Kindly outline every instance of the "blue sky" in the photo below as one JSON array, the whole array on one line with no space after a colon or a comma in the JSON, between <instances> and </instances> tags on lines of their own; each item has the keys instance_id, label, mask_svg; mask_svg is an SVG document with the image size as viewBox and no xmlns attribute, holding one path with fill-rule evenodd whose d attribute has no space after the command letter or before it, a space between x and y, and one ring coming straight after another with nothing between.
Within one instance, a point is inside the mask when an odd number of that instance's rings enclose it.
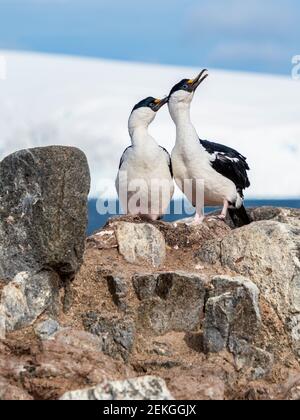
<instances>
[{"instance_id":1,"label":"blue sky","mask_svg":"<svg viewBox=\"0 0 300 420\"><path fill-rule=\"evenodd\" d=\"M290 74L292 56L300 53L300 4L298 0L162 0L0 0L0 49L27 50L149 62L222 68L228 69L286 74Z\"/></svg>"}]
</instances>

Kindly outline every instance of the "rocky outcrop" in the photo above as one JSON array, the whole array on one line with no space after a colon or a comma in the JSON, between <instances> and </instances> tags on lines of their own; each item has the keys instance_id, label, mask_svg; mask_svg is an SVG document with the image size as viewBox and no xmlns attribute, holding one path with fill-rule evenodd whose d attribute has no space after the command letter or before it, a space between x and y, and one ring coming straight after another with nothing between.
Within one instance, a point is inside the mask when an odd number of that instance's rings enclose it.
<instances>
[{"instance_id":1,"label":"rocky outcrop","mask_svg":"<svg viewBox=\"0 0 300 420\"><path fill-rule=\"evenodd\" d=\"M146 222L137 217L123 217L111 219L105 228L88 238L84 262L72 285L73 298L70 310L62 314L60 301L63 295L59 288L70 283L58 268L44 267L38 272L25 271L6 281L0 281L1 302L0 309L0 334L6 340L0 340L0 398L27 399L101 400L128 399L192 399L211 400L234 399L297 399L299 395L299 355L297 351L300 312L299 305L299 212L285 209L265 209L250 209L254 222L248 226L233 230L225 223L210 216L202 225L192 226L182 222Z\"/></svg>"},{"instance_id":2,"label":"rocky outcrop","mask_svg":"<svg viewBox=\"0 0 300 420\"><path fill-rule=\"evenodd\" d=\"M85 156L80 150L69 147L54 146L19 151L5 158L0 165L0 278L7 283L2 292L0 307L0 328L3 337L3 324L10 331L29 325L47 309L57 314L57 298L60 286L67 288L82 264L85 245L85 233L87 225L87 196L89 191L90 179L88 164Z\"/></svg>"},{"instance_id":3,"label":"rocky outcrop","mask_svg":"<svg viewBox=\"0 0 300 420\"><path fill-rule=\"evenodd\" d=\"M274 221L260 221L234 231L219 241L212 241L203 245L197 255L203 261L216 264L217 263L251 279L257 285L263 298L269 303L285 326L294 345L295 351L300 355L300 336L299 332L300 326L300 257L299 253L300 245L300 228L296 227L296 223L291 225Z\"/></svg>"},{"instance_id":4,"label":"rocky outcrop","mask_svg":"<svg viewBox=\"0 0 300 420\"><path fill-rule=\"evenodd\" d=\"M173 398L166 386L165 382L160 378L152 376L145 376L143 377L130 379L123 381L109 381L105 383L89 389L68 392L61 397L60 400L172 400Z\"/></svg>"}]
</instances>

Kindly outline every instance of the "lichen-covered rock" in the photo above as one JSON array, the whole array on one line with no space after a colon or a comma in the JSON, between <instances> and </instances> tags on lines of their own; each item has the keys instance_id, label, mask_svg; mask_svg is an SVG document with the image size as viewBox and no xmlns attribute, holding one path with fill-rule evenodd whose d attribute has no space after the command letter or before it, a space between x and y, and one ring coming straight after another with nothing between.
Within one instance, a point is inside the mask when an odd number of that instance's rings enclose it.
<instances>
[{"instance_id":1,"label":"lichen-covered rock","mask_svg":"<svg viewBox=\"0 0 300 420\"><path fill-rule=\"evenodd\" d=\"M284 324L293 342L295 351L300 356L300 252L300 228L292 224L282 223L275 221L260 221L236 230L219 241L212 241L208 244L204 244L199 251L198 256L201 260L213 263L219 263L242 275L250 278L258 287L262 296L275 311L280 319Z\"/></svg>"},{"instance_id":2,"label":"lichen-covered rock","mask_svg":"<svg viewBox=\"0 0 300 420\"><path fill-rule=\"evenodd\" d=\"M83 321L85 329L89 332L99 337L101 342L101 350L106 354L117 359L121 358L127 362L133 348L135 337L135 323L129 317L120 318L116 316L106 316L93 312L89 312L83 316Z\"/></svg>"},{"instance_id":3,"label":"lichen-covered rock","mask_svg":"<svg viewBox=\"0 0 300 420\"><path fill-rule=\"evenodd\" d=\"M58 322L50 318L43 321L37 324L34 329L36 335L42 340L47 340L51 338L60 330L60 326Z\"/></svg>"},{"instance_id":4,"label":"lichen-covered rock","mask_svg":"<svg viewBox=\"0 0 300 420\"><path fill-rule=\"evenodd\" d=\"M135 378L122 381L108 381L95 387L81 390L66 392L59 400L172 400L173 398L166 386L165 381L158 377L152 376L145 376L143 377Z\"/></svg>"},{"instance_id":5,"label":"lichen-covered rock","mask_svg":"<svg viewBox=\"0 0 300 420\"><path fill-rule=\"evenodd\" d=\"M110 275L111 276L107 276L107 281L109 290L111 294L113 300L119 309L125 311L128 307L127 303L127 299L128 289L125 279L120 276L119 277Z\"/></svg>"},{"instance_id":6,"label":"lichen-covered rock","mask_svg":"<svg viewBox=\"0 0 300 420\"><path fill-rule=\"evenodd\" d=\"M47 309L51 308L58 293L57 282L57 276L54 272L48 271L43 271L34 275L24 272L18 274L13 281L4 286L1 297L0 324L5 325L5 331L10 332L31 324Z\"/></svg>"},{"instance_id":7,"label":"lichen-covered rock","mask_svg":"<svg viewBox=\"0 0 300 420\"><path fill-rule=\"evenodd\" d=\"M87 225L87 199L90 183L89 169L85 155L80 150L71 147L51 146L40 148L21 150L5 158L0 165L0 278L10 281L20 272L36 273L44 269L53 269L62 277L71 277L77 272L82 262L85 240L85 233Z\"/></svg>"},{"instance_id":8,"label":"lichen-covered rock","mask_svg":"<svg viewBox=\"0 0 300 420\"><path fill-rule=\"evenodd\" d=\"M271 371L273 366L274 360L274 356L270 353L265 350L261 349L250 344L244 340L239 340L234 343L234 346L231 346L231 350L235 357L235 363L237 371L243 371L245 375L247 371L248 373L249 379L256 380L261 379L267 376Z\"/></svg>"},{"instance_id":9,"label":"lichen-covered rock","mask_svg":"<svg viewBox=\"0 0 300 420\"><path fill-rule=\"evenodd\" d=\"M117 222L113 224L116 234L119 252L129 263L144 264L145 261L155 267L159 267L165 261L166 253L166 247L165 240L161 232L152 225L148 223L142 223L140 224L124 222Z\"/></svg>"},{"instance_id":10,"label":"lichen-covered rock","mask_svg":"<svg viewBox=\"0 0 300 420\"><path fill-rule=\"evenodd\" d=\"M238 343L242 340L248 343L252 344L261 325L261 321L258 298L259 298L259 291L256 285L250 281L241 277L233 278L226 276L214 277L212 281L213 290L209 292L209 298L206 304L205 309L204 332L203 331L204 341L204 346L207 352L218 352L227 349L234 353Z\"/></svg>"},{"instance_id":11,"label":"lichen-covered rock","mask_svg":"<svg viewBox=\"0 0 300 420\"><path fill-rule=\"evenodd\" d=\"M138 316L139 328L143 329L145 328L155 334L164 334L170 331L191 331L200 326L200 322L203 315L204 302L206 290L205 289L206 279L195 274L180 272L167 272L148 275L137 275L133 277L133 283L136 294L141 301L138 311Z\"/></svg>"}]
</instances>

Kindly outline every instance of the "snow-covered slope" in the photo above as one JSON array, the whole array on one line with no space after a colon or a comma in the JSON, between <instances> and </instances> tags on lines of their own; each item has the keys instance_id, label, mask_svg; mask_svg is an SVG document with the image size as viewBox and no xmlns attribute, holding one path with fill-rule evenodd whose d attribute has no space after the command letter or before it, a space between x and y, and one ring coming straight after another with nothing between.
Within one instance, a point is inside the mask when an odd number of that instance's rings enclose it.
<instances>
[{"instance_id":1,"label":"snow-covered slope","mask_svg":"<svg viewBox=\"0 0 300 420\"><path fill-rule=\"evenodd\" d=\"M129 142L127 131L127 120L134 103L149 95L159 97L167 94L174 83L182 78L195 76L199 69L64 57L47 55L0 52L7 59L7 80L0 82L0 153L2 158L17 149L51 144L75 145L85 151L88 157L92 174L92 196L102 192L107 180L112 184L117 170L120 155ZM198 89L193 103L192 116L200 137L230 145L247 156L252 170L250 174L252 185L247 194L248 197L300 197L300 83L286 78L211 70L209 79ZM161 144L171 151L175 137L174 127L166 107L159 114L150 129ZM112 195L114 190L112 186L103 194Z\"/></svg>"}]
</instances>

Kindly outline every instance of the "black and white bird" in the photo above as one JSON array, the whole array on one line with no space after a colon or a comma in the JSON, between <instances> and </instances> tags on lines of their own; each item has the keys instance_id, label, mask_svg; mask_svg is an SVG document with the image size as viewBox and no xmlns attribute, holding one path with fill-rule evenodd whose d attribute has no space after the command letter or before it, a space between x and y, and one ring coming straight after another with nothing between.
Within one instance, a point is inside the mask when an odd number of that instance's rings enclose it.
<instances>
[{"instance_id":1,"label":"black and white bird","mask_svg":"<svg viewBox=\"0 0 300 420\"><path fill-rule=\"evenodd\" d=\"M249 167L244 156L230 147L200 139L191 121L190 114L190 108L194 93L198 87L208 76L207 70L203 70L195 79L184 79L173 87L170 93L168 105L170 114L176 126L176 143L171 155L174 177L177 184L183 191L196 209L196 215L193 223L201 223L204 218L204 206L224 206L219 218L225 219L228 211L236 227L251 223L243 204L243 192L250 184L247 173ZM187 180L191 180L192 188L183 188ZM199 188L204 189L204 200L197 200L201 195ZM196 180L202 180L204 184L199 184Z\"/></svg>"},{"instance_id":2,"label":"black and white bird","mask_svg":"<svg viewBox=\"0 0 300 420\"><path fill-rule=\"evenodd\" d=\"M119 169L116 181L116 187L123 210L126 214L140 215L151 220L156 220L165 214L174 193L174 186L170 156L166 149L158 145L154 138L149 134L148 129L149 125L155 118L157 111L168 102L168 97L163 99L156 99L152 97L148 97L134 106L129 118L128 127L132 145L125 149L120 161Z\"/></svg>"}]
</instances>

